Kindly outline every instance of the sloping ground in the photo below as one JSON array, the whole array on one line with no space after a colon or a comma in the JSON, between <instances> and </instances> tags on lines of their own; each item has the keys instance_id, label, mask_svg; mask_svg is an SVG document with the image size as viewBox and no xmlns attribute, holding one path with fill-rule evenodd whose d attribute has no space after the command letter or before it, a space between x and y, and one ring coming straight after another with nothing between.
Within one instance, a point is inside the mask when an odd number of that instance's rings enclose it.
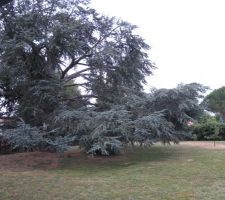
<instances>
[{"instance_id":1,"label":"sloping ground","mask_svg":"<svg viewBox=\"0 0 225 200\"><path fill-rule=\"evenodd\" d=\"M0 200L65 200L152 200L220 200L225 199L225 150L212 150L184 144L180 145L163 146L157 145L148 149L144 149L138 148L130 150L119 156L108 158L99 157L95 158L87 157L84 153L75 151L67 153L62 156L52 153L43 153L35 152L0 156Z\"/></svg>"}]
</instances>

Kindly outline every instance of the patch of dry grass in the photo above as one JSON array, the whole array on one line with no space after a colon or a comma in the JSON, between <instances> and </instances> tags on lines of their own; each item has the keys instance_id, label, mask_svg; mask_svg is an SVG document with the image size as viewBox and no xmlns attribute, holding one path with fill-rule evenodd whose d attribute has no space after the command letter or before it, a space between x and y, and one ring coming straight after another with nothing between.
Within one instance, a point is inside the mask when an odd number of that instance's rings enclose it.
<instances>
[{"instance_id":1,"label":"patch of dry grass","mask_svg":"<svg viewBox=\"0 0 225 200\"><path fill-rule=\"evenodd\" d=\"M223 141L187 141L185 142L181 142L180 144L182 145L195 147L199 147L207 149L215 149L213 150L220 149L225 149L225 142Z\"/></svg>"}]
</instances>

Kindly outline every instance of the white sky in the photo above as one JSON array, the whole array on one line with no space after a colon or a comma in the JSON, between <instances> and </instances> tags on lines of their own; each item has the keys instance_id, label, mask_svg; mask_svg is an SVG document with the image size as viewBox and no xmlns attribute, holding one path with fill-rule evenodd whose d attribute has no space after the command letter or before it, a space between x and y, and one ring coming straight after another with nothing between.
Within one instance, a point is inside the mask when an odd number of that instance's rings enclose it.
<instances>
[{"instance_id":1,"label":"white sky","mask_svg":"<svg viewBox=\"0 0 225 200\"><path fill-rule=\"evenodd\" d=\"M99 12L111 16L115 16L138 26L138 34L141 35L152 48L150 52L150 58L156 65L158 69L154 71L154 76L149 77L147 89L153 86L157 88L171 88L182 82L183 83L197 82L209 86L213 89L218 88L225 85L225 0L92 0L92 6Z\"/></svg>"}]
</instances>

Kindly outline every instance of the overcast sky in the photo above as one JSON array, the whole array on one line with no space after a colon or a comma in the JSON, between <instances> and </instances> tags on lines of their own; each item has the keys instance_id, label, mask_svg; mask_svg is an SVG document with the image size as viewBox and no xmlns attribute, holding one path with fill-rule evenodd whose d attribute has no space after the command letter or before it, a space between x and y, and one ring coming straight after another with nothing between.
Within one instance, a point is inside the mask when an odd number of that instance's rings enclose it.
<instances>
[{"instance_id":1,"label":"overcast sky","mask_svg":"<svg viewBox=\"0 0 225 200\"><path fill-rule=\"evenodd\" d=\"M156 65L158 69L154 71L154 76L148 78L148 84L147 89L152 86L159 88L171 88L182 82L185 83L196 82L201 83L215 89L225 85L225 0L92 0L92 6L99 12L111 16L115 16L138 26L138 32L152 48L150 52L150 58Z\"/></svg>"}]
</instances>

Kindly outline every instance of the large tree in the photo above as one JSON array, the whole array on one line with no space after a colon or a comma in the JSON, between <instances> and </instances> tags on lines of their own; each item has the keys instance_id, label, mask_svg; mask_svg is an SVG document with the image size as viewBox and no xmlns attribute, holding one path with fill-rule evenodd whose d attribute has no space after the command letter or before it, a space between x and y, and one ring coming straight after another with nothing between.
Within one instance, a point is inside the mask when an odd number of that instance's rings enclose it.
<instances>
[{"instance_id":1,"label":"large tree","mask_svg":"<svg viewBox=\"0 0 225 200\"><path fill-rule=\"evenodd\" d=\"M182 138L187 121L197 116L200 111L197 100L205 89L202 85L197 84L181 85L174 89L168 90L163 89L147 94L142 91L142 86L145 81L145 76L151 75L154 67L148 56L149 47L141 37L133 33L136 27L126 22L100 15L95 10L88 7L89 0L14 0L13 3L7 5L1 9L0 18L0 85L1 91L0 102L2 115L17 116L22 122L15 130L6 130L0 139L9 145L13 150L17 149L65 149L71 145L76 144L84 146L89 153L109 155L118 152L124 144L150 144L160 141L167 143L172 141L177 142Z\"/></svg>"},{"instance_id":2,"label":"large tree","mask_svg":"<svg viewBox=\"0 0 225 200\"><path fill-rule=\"evenodd\" d=\"M225 86L224 86L220 88L212 91L210 94L206 96L202 104L204 105L206 109L212 112L218 113L222 116L224 123L225 121Z\"/></svg>"},{"instance_id":3,"label":"large tree","mask_svg":"<svg viewBox=\"0 0 225 200\"><path fill-rule=\"evenodd\" d=\"M88 0L75 0L69 1L61 0L57 1L47 0L37 0L33 1L29 0L15 0L14 3L1 10L0 19L0 44L0 86L2 90L2 101L1 106L7 109L7 113L16 113L25 119L27 122L36 124L37 116L47 116L53 112L57 107L67 102L78 101L81 99L88 104L90 98L95 98L98 104L114 103L120 97L126 95L126 88L132 88L136 90L141 90L146 75L150 75L154 66L148 58L146 51L149 47L140 36L133 34L133 31L136 27L120 20L99 15L95 10L88 8ZM74 95L74 97L64 95L65 88L74 87L82 87L85 91L85 95ZM43 123L45 117L38 122Z\"/></svg>"}]
</instances>

